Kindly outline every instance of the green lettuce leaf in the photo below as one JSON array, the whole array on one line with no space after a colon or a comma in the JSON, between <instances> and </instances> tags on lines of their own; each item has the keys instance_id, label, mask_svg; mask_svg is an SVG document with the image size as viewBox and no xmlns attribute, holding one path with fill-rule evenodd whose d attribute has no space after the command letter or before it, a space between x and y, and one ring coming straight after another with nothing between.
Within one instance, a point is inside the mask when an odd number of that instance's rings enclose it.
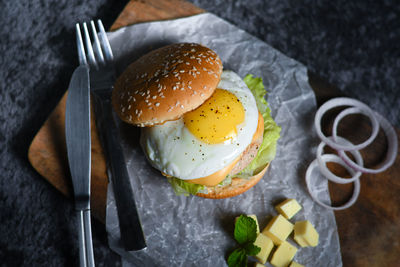
<instances>
[{"instance_id":1,"label":"green lettuce leaf","mask_svg":"<svg viewBox=\"0 0 400 267\"><path fill-rule=\"evenodd\" d=\"M183 180L173 177L168 177L167 179L173 188L175 192L176 195L180 195L189 196L190 194L194 195L199 192L206 189L204 185L195 184L186 182Z\"/></svg>"},{"instance_id":2,"label":"green lettuce leaf","mask_svg":"<svg viewBox=\"0 0 400 267\"><path fill-rule=\"evenodd\" d=\"M279 139L281 128L278 126L270 115L271 111L264 97L267 93L265 89L261 78L248 74L243 80L251 91L255 98L257 107L264 119L264 128L263 141L259 148L258 152L256 156L249 165L238 174L233 176L247 179L253 176L259 172L275 157L277 140ZM194 195L199 192L203 192L207 193L205 186L186 182L183 180L173 177L167 178L177 195L181 195L182 194L186 196L192 194ZM228 177L219 184L222 186L229 184L232 177Z\"/></svg>"},{"instance_id":3,"label":"green lettuce leaf","mask_svg":"<svg viewBox=\"0 0 400 267\"><path fill-rule=\"evenodd\" d=\"M278 140L280 136L280 132L281 128L277 125L271 116L271 111L269 107L267 102L264 97L266 93L262 80L262 78L257 77L256 79L253 75L249 74L243 79L255 97L258 109L262 115L264 119L264 130L263 141L259 148L257 155L249 165L237 175L234 176L244 178L248 178L258 173L275 157L277 140Z\"/></svg>"}]
</instances>

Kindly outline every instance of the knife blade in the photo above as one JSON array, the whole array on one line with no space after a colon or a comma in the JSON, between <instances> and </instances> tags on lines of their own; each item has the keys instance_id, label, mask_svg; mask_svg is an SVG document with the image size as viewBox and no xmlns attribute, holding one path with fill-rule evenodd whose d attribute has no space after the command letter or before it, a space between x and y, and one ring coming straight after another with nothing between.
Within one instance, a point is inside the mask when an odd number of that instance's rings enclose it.
<instances>
[{"instance_id":1,"label":"knife blade","mask_svg":"<svg viewBox=\"0 0 400 267\"><path fill-rule=\"evenodd\" d=\"M89 204L84 204L83 199L87 201L90 195L90 172L91 150L90 127L90 100L89 95L90 91L89 84L89 69L85 66L80 66L74 71L69 86L66 107L65 127L67 150L69 164L74 192L74 194L78 201L76 201L77 209L89 209Z\"/></svg>"}]
</instances>

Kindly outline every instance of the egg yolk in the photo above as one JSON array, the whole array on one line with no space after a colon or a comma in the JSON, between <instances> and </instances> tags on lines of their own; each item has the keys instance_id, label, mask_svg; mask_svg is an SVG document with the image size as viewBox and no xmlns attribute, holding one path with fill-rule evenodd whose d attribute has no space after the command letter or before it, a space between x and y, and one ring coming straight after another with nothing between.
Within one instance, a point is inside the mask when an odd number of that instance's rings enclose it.
<instances>
[{"instance_id":1,"label":"egg yolk","mask_svg":"<svg viewBox=\"0 0 400 267\"><path fill-rule=\"evenodd\" d=\"M237 126L243 122L245 113L243 106L238 98L231 92L221 89L216 89L212 96L200 106L194 110L189 112L184 115L184 123L188 130L198 139L208 144L216 144L225 142L236 137L237 133Z\"/></svg>"}]
</instances>

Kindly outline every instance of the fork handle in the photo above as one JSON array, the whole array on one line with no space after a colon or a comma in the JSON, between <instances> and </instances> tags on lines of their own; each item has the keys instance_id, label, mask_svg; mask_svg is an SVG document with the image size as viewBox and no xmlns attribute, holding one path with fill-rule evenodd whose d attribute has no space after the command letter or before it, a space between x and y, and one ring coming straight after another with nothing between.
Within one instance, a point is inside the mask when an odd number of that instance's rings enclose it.
<instances>
[{"instance_id":1,"label":"fork handle","mask_svg":"<svg viewBox=\"0 0 400 267\"><path fill-rule=\"evenodd\" d=\"M137 210L133 192L130 181L119 136L119 131L114 122L111 103L111 94L107 93L96 92L93 96L95 103L96 126L105 151L109 169L111 172L111 179L113 183L120 229L121 237L125 250L130 251L140 250L146 247L144 234L142 230L139 216Z\"/></svg>"}]
</instances>

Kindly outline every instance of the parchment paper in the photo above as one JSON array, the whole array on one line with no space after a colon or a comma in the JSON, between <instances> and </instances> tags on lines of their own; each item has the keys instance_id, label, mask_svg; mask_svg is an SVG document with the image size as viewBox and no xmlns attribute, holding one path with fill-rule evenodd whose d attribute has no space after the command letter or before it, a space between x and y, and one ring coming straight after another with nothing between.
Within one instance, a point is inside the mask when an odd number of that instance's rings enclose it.
<instances>
[{"instance_id":1,"label":"parchment paper","mask_svg":"<svg viewBox=\"0 0 400 267\"><path fill-rule=\"evenodd\" d=\"M234 218L241 214L256 214L259 220L261 230L265 227L271 217L277 214L273 206L286 198L295 198L304 208L290 221L309 220L315 226L320 235L320 242L317 247L301 248L289 237L290 242L296 245L299 249L295 257L296 261L307 266L342 266L340 248L334 213L315 204L306 191L304 175L307 166L315 157L315 147L318 140L313 133L312 123L316 105L315 97L308 83L307 70L302 64L288 57L256 38L212 14L207 13L186 18L168 21L139 24L123 28L108 35L113 49L119 71L123 70L127 64L150 50L175 42L196 42L208 46L217 52L223 61L224 68L235 71L242 77L249 73L262 77L268 91L268 99L274 119L282 128L276 156L263 179L252 189L237 197L221 200L212 200L195 197L176 196L166 179L147 163L139 145L139 131L134 127L119 123L125 156L140 217L148 246L145 250L127 253L122 249L115 202L111 183L108 190L106 223L110 247L122 256L124 266L225 266L227 256L237 245L233 238ZM320 198L325 201L330 202L326 183L318 183Z\"/></svg>"}]
</instances>

